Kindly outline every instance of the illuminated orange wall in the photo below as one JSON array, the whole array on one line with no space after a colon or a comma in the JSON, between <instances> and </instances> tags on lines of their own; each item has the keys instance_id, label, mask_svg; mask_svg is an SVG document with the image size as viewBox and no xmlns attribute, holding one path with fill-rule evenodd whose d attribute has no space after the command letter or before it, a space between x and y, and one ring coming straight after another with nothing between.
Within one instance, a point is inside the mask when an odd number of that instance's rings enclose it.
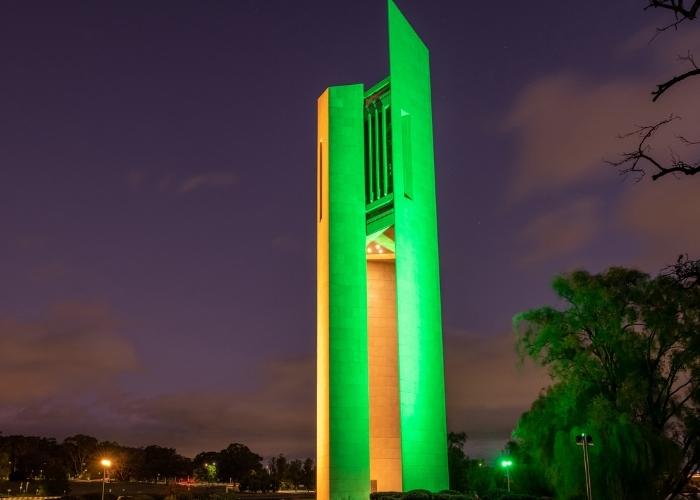
<instances>
[{"instance_id":1,"label":"illuminated orange wall","mask_svg":"<svg viewBox=\"0 0 700 500\"><path fill-rule=\"evenodd\" d=\"M328 209L328 160L328 89L318 98L317 161L317 324L317 452L316 462L317 470L316 487L318 500L326 500L330 499L329 470L329 311L329 238Z\"/></svg>"},{"instance_id":2,"label":"illuminated orange wall","mask_svg":"<svg viewBox=\"0 0 700 500\"><path fill-rule=\"evenodd\" d=\"M396 281L395 264L393 260L367 260L368 321L369 389L370 399L370 478L372 482L372 489L376 491L402 491L401 435L399 401L398 354L396 311Z\"/></svg>"}]
</instances>

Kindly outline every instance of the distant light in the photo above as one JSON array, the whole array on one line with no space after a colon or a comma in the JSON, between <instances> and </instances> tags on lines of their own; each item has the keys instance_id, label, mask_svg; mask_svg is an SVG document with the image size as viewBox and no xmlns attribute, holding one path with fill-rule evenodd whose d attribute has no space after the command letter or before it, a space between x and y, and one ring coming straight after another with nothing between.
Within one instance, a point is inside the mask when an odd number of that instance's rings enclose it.
<instances>
[{"instance_id":1,"label":"distant light","mask_svg":"<svg viewBox=\"0 0 700 500\"><path fill-rule=\"evenodd\" d=\"M372 250L369 246L367 249L367 253L372 253Z\"/></svg>"},{"instance_id":2,"label":"distant light","mask_svg":"<svg viewBox=\"0 0 700 500\"><path fill-rule=\"evenodd\" d=\"M501 462L501 466L505 468L511 467L512 465L512 460L502 460Z\"/></svg>"},{"instance_id":3,"label":"distant light","mask_svg":"<svg viewBox=\"0 0 700 500\"><path fill-rule=\"evenodd\" d=\"M375 248L378 249L380 249L380 245L379 244L375 244Z\"/></svg>"},{"instance_id":4,"label":"distant light","mask_svg":"<svg viewBox=\"0 0 700 500\"><path fill-rule=\"evenodd\" d=\"M101 462L100 462L103 467L107 468L111 467L112 463L110 459L102 459Z\"/></svg>"}]
</instances>

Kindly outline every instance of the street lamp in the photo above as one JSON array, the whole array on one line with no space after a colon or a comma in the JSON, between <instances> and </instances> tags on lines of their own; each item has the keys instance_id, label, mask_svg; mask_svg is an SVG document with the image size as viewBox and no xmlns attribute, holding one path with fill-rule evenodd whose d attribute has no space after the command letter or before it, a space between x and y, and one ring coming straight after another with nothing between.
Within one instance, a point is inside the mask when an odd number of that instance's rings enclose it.
<instances>
[{"instance_id":1,"label":"street lamp","mask_svg":"<svg viewBox=\"0 0 700 500\"><path fill-rule=\"evenodd\" d=\"M104 458L100 461L100 463L103 467L102 493L101 500L104 500L105 490L105 485L107 472L109 468L110 468L112 464L111 460Z\"/></svg>"},{"instance_id":2,"label":"street lamp","mask_svg":"<svg viewBox=\"0 0 700 500\"><path fill-rule=\"evenodd\" d=\"M510 492L510 487L509 470L513 463L511 459L503 459L500 464L502 468L504 468L506 472L507 482L507 491Z\"/></svg>"},{"instance_id":3,"label":"street lamp","mask_svg":"<svg viewBox=\"0 0 700 500\"><path fill-rule=\"evenodd\" d=\"M582 433L576 436L576 445L582 446L584 466L585 479L586 491L587 500L592 500L592 493L590 473L590 468L588 448L589 446L593 446L593 440L590 434Z\"/></svg>"}]
</instances>

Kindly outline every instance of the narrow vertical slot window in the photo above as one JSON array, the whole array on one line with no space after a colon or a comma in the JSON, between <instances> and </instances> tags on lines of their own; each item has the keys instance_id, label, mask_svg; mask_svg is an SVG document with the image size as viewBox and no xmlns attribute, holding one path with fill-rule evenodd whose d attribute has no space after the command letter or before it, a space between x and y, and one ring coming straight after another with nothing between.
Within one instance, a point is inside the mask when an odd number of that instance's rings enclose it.
<instances>
[{"instance_id":1,"label":"narrow vertical slot window","mask_svg":"<svg viewBox=\"0 0 700 500\"><path fill-rule=\"evenodd\" d=\"M402 160L403 164L404 182L404 194L408 199L413 199L413 179L412 156L411 131L411 116L402 111L401 123L402 135L402 148L403 156Z\"/></svg>"},{"instance_id":2,"label":"narrow vertical slot window","mask_svg":"<svg viewBox=\"0 0 700 500\"><path fill-rule=\"evenodd\" d=\"M387 173L387 193L389 194L393 193L393 162L392 139L391 114L391 109L388 104L384 109L385 117L386 139L386 151Z\"/></svg>"},{"instance_id":3,"label":"narrow vertical slot window","mask_svg":"<svg viewBox=\"0 0 700 500\"><path fill-rule=\"evenodd\" d=\"M367 166L368 176L366 181L368 186L369 197L367 202L370 203L375 200L374 193L375 189L374 182L373 166L374 154L374 129L373 118L370 110L368 110L367 117L368 132L367 137L367 145L368 143L367 151L368 159Z\"/></svg>"},{"instance_id":4,"label":"narrow vertical slot window","mask_svg":"<svg viewBox=\"0 0 700 500\"><path fill-rule=\"evenodd\" d=\"M384 133L383 114L382 112L381 101L379 101L375 107L375 114L377 115L378 127L377 135L378 141L378 154L377 173L379 180L379 187L378 198L381 198L386 195L384 164L384 146L385 148Z\"/></svg>"},{"instance_id":5,"label":"narrow vertical slot window","mask_svg":"<svg viewBox=\"0 0 700 500\"><path fill-rule=\"evenodd\" d=\"M369 133L370 135L368 114L365 111L364 118L364 163L365 183L364 181L365 189L365 203L368 204L371 202L371 190L370 185L371 173L370 162Z\"/></svg>"},{"instance_id":6,"label":"narrow vertical slot window","mask_svg":"<svg viewBox=\"0 0 700 500\"><path fill-rule=\"evenodd\" d=\"M372 106L372 113L374 128L373 135L374 149L373 174L374 179L373 179L375 188L374 191L374 200L377 200L381 198L380 187L379 167L381 159L381 155L380 151L381 149L380 130L379 117L375 106Z\"/></svg>"},{"instance_id":7,"label":"narrow vertical slot window","mask_svg":"<svg viewBox=\"0 0 700 500\"><path fill-rule=\"evenodd\" d=\"M319 221L321 221L323 217L323 144L321 141L319 144L319 162L318 166L319 178Z\"/></svg>"}]
</instances>

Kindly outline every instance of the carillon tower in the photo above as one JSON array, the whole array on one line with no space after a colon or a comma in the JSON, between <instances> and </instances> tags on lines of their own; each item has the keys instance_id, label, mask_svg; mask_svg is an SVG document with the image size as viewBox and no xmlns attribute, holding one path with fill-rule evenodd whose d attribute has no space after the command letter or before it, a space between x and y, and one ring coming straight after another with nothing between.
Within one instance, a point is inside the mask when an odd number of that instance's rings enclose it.
<instances>
[{"instance_id":1,"label":"carillon tower","mask_svg":"<svg viewBox=\"0 0 700 500\"><path fill-rule=\"evenodd\" d=\"M429 52L392 0L388 0L389 50L390 76L367 90L360 84L330 87L318 98L317 189L317 500L367 500L371 491L406 491L419 488L437 491L448 488L444 378L429 60Z\"/></svg>"}]
</instances>

